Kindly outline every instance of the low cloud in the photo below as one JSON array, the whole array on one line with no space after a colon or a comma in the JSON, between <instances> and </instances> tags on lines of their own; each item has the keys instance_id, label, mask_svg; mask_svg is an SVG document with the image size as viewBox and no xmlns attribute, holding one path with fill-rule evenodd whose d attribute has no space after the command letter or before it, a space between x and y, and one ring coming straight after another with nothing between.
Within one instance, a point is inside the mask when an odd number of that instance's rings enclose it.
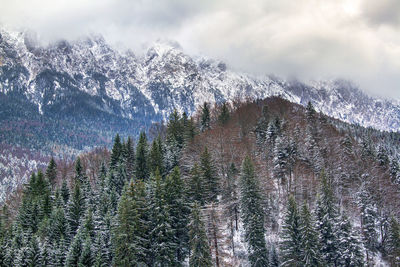
<instances>
[{"instance_id":1,"label":"low cloud","mask_svg":"<svg viewBox=\"0 0 400 267\"><path fill-rule=\"evenodd\" d=\"M297 77L301 79L321 79L340 78L351 79L363 89L369 92L389 97L400 97L400 2L396 0L331 0L321 1L315 0L281 1L261 0L238 1L230 0L213 1L173 0L141 0L137 1L125 0L60 0L56 1L42 0L0 0L0 22L14 28L29 28L37 32L40 38L46 42L51 42L58 39L74 39L89 33L101 33L110 42L138 51L143 43L150 43L159 38L177 40L189 53L199 53L225 61L234 69L260 74L275 74L285 77Z\"/></svg>"}]
</instances>

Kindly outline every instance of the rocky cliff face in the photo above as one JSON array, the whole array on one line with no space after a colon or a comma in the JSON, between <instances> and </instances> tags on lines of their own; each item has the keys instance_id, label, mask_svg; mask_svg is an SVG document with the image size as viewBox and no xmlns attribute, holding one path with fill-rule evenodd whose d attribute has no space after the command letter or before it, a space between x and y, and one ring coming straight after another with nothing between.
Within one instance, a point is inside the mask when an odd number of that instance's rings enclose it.
<instances>
[{"instance_id":1,"label":"rocky cliff face","mask_svg":"<svg viewBox=\"0 0 400 267\"><path fill-rule=\"evenodd\" d=\"M384 130L396 131L400 129L400 106L397 102L378 99L367 96L349 82L339 80L310 83L306 84L295 81L287 81L269 76L255 76L230 70L224 63L204 58L193 58L183 52L179 45L171 43L157 43L150 47L144 56L136 56L130 51L121 52L110 47L102 37L93 36L73 42L61 41L46 47L38 46L28 34L0 30L0 91L3 101L24 101L29 106L34 105L39 115L54 114L62 117L92 119L109 116L131 121L136 125L147 125L153 121L161 121L174 109L191 113L204 101L213 102L229 101L238 98L260 99L277 94L295 103L306 104L309 100L322 112L345 121Z\"/></svg>"}]
</instances>

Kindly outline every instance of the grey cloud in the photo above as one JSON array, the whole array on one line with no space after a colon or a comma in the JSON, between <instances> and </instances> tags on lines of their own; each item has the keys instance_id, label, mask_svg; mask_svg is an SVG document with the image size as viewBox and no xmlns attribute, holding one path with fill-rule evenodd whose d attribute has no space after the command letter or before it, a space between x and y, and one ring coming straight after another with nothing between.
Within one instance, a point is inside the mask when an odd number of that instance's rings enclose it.
<instances>
[{"instance_id":1,"label":"grey cloud","mask_svg":"<svg viewBox=\"0 0 400 267\"><path fill-rule=\"evenodd\" d=\"M387 25L396 26L394 27L400 26L400 1L396 0L378 0L380 1L372 0L366 0L362 2L361 8L366 20L371 24L376 25L380 25L384 24Z\"/></svg>"}]
</instances>

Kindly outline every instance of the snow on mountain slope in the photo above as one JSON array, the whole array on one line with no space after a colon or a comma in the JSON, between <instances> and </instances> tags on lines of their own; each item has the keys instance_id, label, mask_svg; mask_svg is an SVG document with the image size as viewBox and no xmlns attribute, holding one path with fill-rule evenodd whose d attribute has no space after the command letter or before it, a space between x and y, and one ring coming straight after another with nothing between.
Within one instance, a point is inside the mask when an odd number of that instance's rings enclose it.
<instances>
[{"instance_id":1,"label":"snow on mountain slope","mask_svg":"<svg viewBox=\"0 0 400 267\"><path fill-rule=\"evenodd\" d=\"M317 82L307 84L296 81L287 81L269 76L258 76L232 71L224 63L202 57L194 58L186 54L176 43L157 43L150 47L144 56L137 56L130 51L121 52L114 49L100 36L92 36L73 42L61 41L46 47L41 47L26 33L18 33L1 29L0 34L0 93L7 95L18 94L36 105L40 114L62 110L69 110L63 106L71 105L71 96L88 99L84 103L93 109L129 119L145 118L149 121L164 120L174 108L191 113L204 102L220 102L237 98L259 99L278 95L293 102L305 105L309 100L322 112L344 121L377 128L383 130L398 131L400 127L400 105L396 102L369 97L349 82L340 80Z\"/></svg>"}]
</instances>

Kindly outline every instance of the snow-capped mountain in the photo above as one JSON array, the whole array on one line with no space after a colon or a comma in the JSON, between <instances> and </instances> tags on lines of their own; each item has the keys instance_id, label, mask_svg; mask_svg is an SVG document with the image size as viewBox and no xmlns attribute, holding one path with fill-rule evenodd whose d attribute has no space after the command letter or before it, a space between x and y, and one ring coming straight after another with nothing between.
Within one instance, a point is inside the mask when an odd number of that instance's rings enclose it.
<instances>
[{"instance_id":1,"label":"snow-capped mountain","mask_svg":"<svg viewBox=\"0 0 400 267\"><path fill-rule=\"evenodd\" d=\"M344 121L377 128L383 130L398 131L400 127L400 103L369 97L349 82L341 80L307 83L295 81L287 81L271 76L256 76L230 70L225 63L201 57L192 57L185 53L177 44L164 42L156 43L148 49L144 56L137 56L130 51L121 52L109 46L102 37L92 36L73 42L61 41L46 47L39 46L28 34L2 30L0 33L0 91L3 101L13 101L17 98L35 106L39 114L57 114L61 116L91 116L98 113L134 121L138 123L149 123L163 119L174 109L191 113L204 101L211 102L229 101L238 98L260 99L278 95L293 102L305 105L309 100L322 112Z\"/></svg>"}]
</instances>

